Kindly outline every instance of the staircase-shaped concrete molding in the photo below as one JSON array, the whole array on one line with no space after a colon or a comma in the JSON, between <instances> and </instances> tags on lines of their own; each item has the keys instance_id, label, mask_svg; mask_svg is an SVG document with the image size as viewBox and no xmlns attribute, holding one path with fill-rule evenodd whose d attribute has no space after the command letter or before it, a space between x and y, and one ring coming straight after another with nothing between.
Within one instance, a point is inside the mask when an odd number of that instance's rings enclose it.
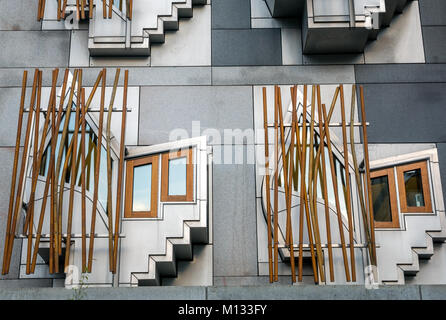
<instances>
[{"instance_id":1,"label":"staircase-shaped concrete molding","mask_svg":"<svg viewBox=\"0 0 446 320\"><path fill-rule=\"evenodd\" d=\"M118 8L113 7L113 15L112 19L102 19L102 0L97 3L94 9L93 19L90 21L88 46L91 56L150 56L150 45L154 43L164 43L166 31L176 31L179 27L179 20L182 18L192 18L194 5L205 5L208 0L133 0L133 16L132 20L127 19L125 12L121 12ZM150 2L156 1L158 6L169 6L169 11L161 10L158 12L149 12Z\"/></svg>"},{"instance_id":2,"label":"staircase-shaped concrete molding","mask_svg":"<svg viewBox=\"0 0 446 320\"><path fill-rule=\"evenodd\" d=\"M434 247L434 243L442 243L446 241L446 219L437 153L436 149L432 149L411 154L391 158L387 164L400 159L416 161L428 156L431 175L431 193L434 213L407 214L403 214L400 218L401 229L376 229L376 241L379 247L377 251L379 278L383 284L404 284L407 276L415 276L420 270L419 259L429 259L435 254ZM380 164L385 165L386 160Z\"/></svg>"}]
</instances>

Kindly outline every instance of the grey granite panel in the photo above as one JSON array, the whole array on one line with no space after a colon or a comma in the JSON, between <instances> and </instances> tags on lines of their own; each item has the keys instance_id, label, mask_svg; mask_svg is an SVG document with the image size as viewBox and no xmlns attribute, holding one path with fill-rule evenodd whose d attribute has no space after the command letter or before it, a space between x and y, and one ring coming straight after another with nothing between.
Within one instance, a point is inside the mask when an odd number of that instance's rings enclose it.
<instances>
[{"instance_id":1,"label":"grey granite panel","mask_svg":"<svg viewBox=\"0 0 446 320\"><path fill-rule=\"evenodd\" d=\"M351 83L355 83L354 66L349 66L340 65L338 66L291 66L273 67L269 66L255 67L214 67L212 73L212 81L214 85L255 85L278 84L294 84L311 83L328 84Z\"/></svg>"},{"instance_id":2,"label":"grey granite panel","mask_svg":"<svg viewBox=\"0 0 446 320\"><path fill-rule=\"evenodd\" d=\"M364 53L358 54L331 54L307 55L303 55L303 64L308 65L315 65L319 64L323 65L336 64L364 64Z\"/></svg>"},{"instance_id":3,"label":"grey granite panel","mask_svg":"<svg viewBox=\"0 0 446 320\"><path fill-rule=\"evenodd\" d=\"M432 83L434 84L369 84L364 86L365 104L367 119L370 124L368 131L369 143L424 142L446 142L445 120L446 118L446 84Z\"/></svg>"},{"instance_id":4,"label":"grey granite panel","mask_svg":"<svg viewBox=\"0 0 446 320\"><path fill-rule=\"evenodd\" d=\"M244 277L240 276L238 277L214 277L214 285L217 286L260 286L265 285L263 286L270 285L291 285L291 276L279 276L279 281L274 283L270 284L269 280L269 276L258 276Z\"/></svg>"},{"instance_id":5,"label":"grey granite panel","mask_svg":"<svg viewBox=\"0 0 446 320\"><path fill-rule=\"evenodd\" d=\"M52 287L53 285L53 280L51 279L13 279L11 280L0 280L0 288L4 289L9 288L27 288L46 287Z\"/></svg>"},{"instance_id":6,"label":"grey granite panel","mask_svg":"<svg viewBox=\"0 0 446 320\"><path fill-rule=\"evenodd\" d=\"M18 119L21 96L21 88L0 88L0 147L10 146L14 147L16 143L16 139ZM28 113L24 113L21 132L21 141L20 145L23 146L25 137L26 128L28 117ZM25 108L28 109L32 89L27 87L25 99ZM33 77L33 73L28 73L28 84L32 83ZM20 84L21 86L21 79Z\"/></svg>"},{"instance_id":7,"label":"grey granite panel","mask_svg":"<svg viewBox=\"0 0 446 320\"><path fill-rule=\"evenodd\" d=\"M334 299L341 300L420 300L419 286L380 286L379 289L367 289L363 286L321 286L297 285L295 286L275 286L253 287L212 287L208 288L208 300L217 300L221 299L228 300L330 300Z\"/></svg>"},{"instance_id":8,"label":"grey granite panel","mask_svg":"<svg viewBox=\"0 0 446 320\"><path fill-rule=\"evenodd\" d=\"M446 289L444 285L421 285L420 287L421 295L421 299L424 300L446 300Z\"/></svg>"},{"instance_id":9,"label":"grey granite panel","mask_svg":"<svg viewBox=\"0 0 446 320\"><path fill-rule=\"evenodd\" d=\"M425 50L426 60L427 63L442 63L446 62L446 26L437 27L423 27L423 34Z\"/></svg>"},{"instance_id":10,"label":"grey granite panel","mask_svg":"<svg viewBox=\"0 0 446 320\"><path fill-rule=\"evenodd\" d=\"M122 82L124 70L129 70L129 86L150 85L211 85L211 67L129 67L131 68L121 67L121 76L120 85ZM0 87L21 87L21 83L23 74L23 69L17 68L0 69ZM85 68L83 71L83 86L92 86L96 80L101 68ZM43 68L43 86L51 86L51 68ZM107 68L107 85L112 86L116 69L114 68ZM63 81L63 75L64 69L59 69L58 85L60 86ZM33 73L34 69L28 69L28 76ZM28 87L33 83L28 82ZM73 68L70 72L74 72Z\"/></svg>"},{"instance_id":11,"label":"grey granite panel","mask_svg":"<svg viewBox=\"0 0 446 320\"><path fill-rule=\"evenodd\" d=\"M422 25L446 25L446 14L445 16L446 8L446 1L442 0L419 0L420 13Z\"/></svg>"},{"instance_id":12,"label":"grey granite panel","mask_svg":"<svg viewBox=\"0 0 446 320\"><path fill-rule=\"evenodd\" d=\"M250 28L251 16L251 7L250 0L212 0L212 29L225 29Z\"/></svg>"},{"instance_id":13,"label":"grey granite panel","mask_svg":"<svg viewBox=\"0 0 446 320\"><path fill-rule=\"evenodd\" d=\"M168 142L172 133L174 141L178 136L171 131L175 129L180 129L189 137L193 136L208 135L212 144L218 144L223 143L224 129L253 129L252 87L210 87L206 86L200 87L190 86L192 87L141 87L140 109L139 143L145 145ZM191 127L195 124L196 131Z\"/></svg>"},{"instance_id":14,"label":"grey granite panel","mask_svg":"<svg viewBox=\"0 0 446 320\"><path fill-rule=\"evenodd\" d=\"M212 30L212 64L216 66L230 66L253 65L282 65L281 34L280 29L247 29L245 30Z\"/></svg>"},{"instance_id":15,"label":"grey granite panel","mask_svg":"<svg viewBox=\"0 0 446 320\"><path fill-rule=\"evenodd\" d=\"M88 288L83 290L85 300L204 300L206 297L206 287L180 287L170 286L168 287L125 288ZM0 290L0 300L72 300L75 296L75 291L63 288L41 288L19 289L5 289Z\"/></svg>"},{"instance_id":16,"label":"grey granite panel","mask_svg":"<svg viewBox=\"0 0 446 320\"><path fill-rule=\"evenodd\" d=\"M1 3L0 18L0 30L12 30L16 31L21 30L41 30L41 22L37 22L37 9L38 1L33 1L25 0L15 1L5 0L0 2Z\"/></svg>"},{"instance_id":17,"label":"grey granite panel","mask_svg":"<svg viewBox=\"0 0 446 320\"><path fill-rule=\"evenodd\" d=\"M356 79L357 83L406 83L429 82L446 82L446 64L383 64L381 65L359 65L355 66Z\"/></svg>"},{"instance_id":18,"label":"grey granite panel","mask_svg":"<svg viewBox=\"0 0 446 320\"><path fill-rule=\"evenodd\" d=\"M53 67L68 66L69 59L70 31L0 31L0 42L2 45L2 49L0 52L0 67Z\"/></svg>"},{"instance_id":19,"label":"grey granite panel","mask_svg":"<svg viewBox=\"0 0 446 320\"><path fill-rule=\"evenodd\" d=\"M11 182L11 176L14 158L14 148L0 148L0 163L3 163L0 167L0 188L3 192L0 193L0 263L3 264L3 258L5 234L7 222L8 211ZM10 271L8 275L0 275L0 279L17 279L19 275L19 270L21 246L21 240L15 240L13 249L13 253L11 258ZM16 230L19 230L20 224L19 224ZM21 158L21 153L19 155ZM1 283L0 287L2 287ZM20 167L20 160L19 165Z\"/></svg>"},{"instance_id":20,"label":"grey granite panel","mask_svg":"<svg viewBox=\"0 0 446 320\"><path fill-rule=\"evenodd\" d=\"M438 143L437 145L439 162L441 178L441 182L443 191L444 203L446 203L446 143Z\"/></svg>"},{"instance_id":21,"label":"grey granite panel","mask_svg":"<svg viewBox=\"0 0 446 320\"><path fill-rule=\"evenodd\" d=\"M214 276L257 276L256 226L255 195L255 178L254 165L234 164L223 164L221 165L214 165L213 172L213 204L214 260Z\"/></svg>"}]
</instances>

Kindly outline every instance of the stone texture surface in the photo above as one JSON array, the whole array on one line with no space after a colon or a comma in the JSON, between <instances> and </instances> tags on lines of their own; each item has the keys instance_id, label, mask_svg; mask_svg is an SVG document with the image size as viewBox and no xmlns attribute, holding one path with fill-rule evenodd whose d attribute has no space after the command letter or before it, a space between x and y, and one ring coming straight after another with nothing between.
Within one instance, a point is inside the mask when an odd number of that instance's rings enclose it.
<instances>
[{"instance_id":1,"label":"stone texture surface","mask_svg":"<svg viewBox=\"0 0 446 320\"><path fill-rule=\"evenodd\" d=\"M377 65L355 65L355 72L356 80L358 84L368 83L423 83L442 82L446 82L446 64L381 64Z\"/></svg>"},{"instance_id":2,"label":"stone texture surface","mask_svg":"<svg viewBox=\"0 0 446 320\"><path fill-rule=\"evenodd\" d=\"M212 0L212 29L233 29L250 28L251 17L250 6L250 0Z\"/></svg>"},{"instance_id":3,"label":"stone texture surface","mask_svg":"<svg viewBox=\"0 0 446 320\"><path fill-rule=\"evenodd\" d=\"M229 66L252 65L282 65L281 39L280 30L276 29L239 29L235 30L212 30L212 64L215 66Z\"/></svg>"},{"instance_id":4,"label":"stone texture surface","mask_svg":"<svg viewBox=\"0 0 446 320\"><path fill-rule=\"evenodd\" d=\"M444 13L446 12L446 2L442 0L419 0L420 13L421 17L421 21L422 25L446 25L446 17Z\"/></svg>"},{"instance_id":5,"label":"stone texture surface","mask_svg":"<svg viewBox=\"0 0 446 320\"><path fill-rule=\"evenodd\" d=\"M0 30L16 31L35 30L41 30L41 23L36 20L38 1L12 1L4 0L0 2L2 9L0 12Z\"/></svg>"},{"instance_id":6,"label":"stone texture surface","mask_svg":"<svg viewBox=\"0 0 446 320\"><path fill-rule=\"evenodd\" d=\"M426 63L446 63L446 26L442 26L440 27L423 27L424 44L426 53Z\"/></svg>"},{"instance_id":7,"label":"stone texture surface","mask_svg":"<svg viewBox=\"0 0 446 320\"><path fill-rule=\"evenodd\" d=\"M69 54L70 32L66 31L0 31L0 42L2 45L2 49L0 52L0 67L61 67L68 66L69 58Z\"/></svg>"}]
</instances>

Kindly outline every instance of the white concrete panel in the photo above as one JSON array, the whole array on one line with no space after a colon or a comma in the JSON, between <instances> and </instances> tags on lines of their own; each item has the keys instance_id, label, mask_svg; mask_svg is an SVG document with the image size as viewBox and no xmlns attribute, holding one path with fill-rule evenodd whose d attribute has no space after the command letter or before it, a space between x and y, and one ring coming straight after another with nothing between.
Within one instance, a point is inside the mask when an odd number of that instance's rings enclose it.
<instances>
[{"instance_id":1,"label":"white concrete panel","mask_svg":"<svg viewBox=\"0 0 446 320\"><path fill-rule=\"evenodd\" d=\"M180 20L179 30L166 32L165 44L160 44L152 45L151 50L151 66L207 66L211 65L211 5L206 5L194 8L194 14L193 18Z\"/></svg>"},{"instance_id":2,"label":"white concrete panel","mask_svg":"<svg viewBox=\"0 0 446 320\"><path fill-rule=\"evenodd\" d=\"M418 1L410 1L402 14L395 16L389 28L381 30L377 40L369 43L365 49L365 63L423 63L425 62L423 41L421 27Z\"/></svg>"},{"instance_id":3,"label":"white concrete panel","mask_svg":"<svg viewBox=\"0 0 446 320\"><path fill-rule=\"evenodd\" d=\"M88 48L88 30L73 30L71 33L70 56L69 61L69 67L89 67L89 60L90 56Z\"/></svg>"}]
</instances>

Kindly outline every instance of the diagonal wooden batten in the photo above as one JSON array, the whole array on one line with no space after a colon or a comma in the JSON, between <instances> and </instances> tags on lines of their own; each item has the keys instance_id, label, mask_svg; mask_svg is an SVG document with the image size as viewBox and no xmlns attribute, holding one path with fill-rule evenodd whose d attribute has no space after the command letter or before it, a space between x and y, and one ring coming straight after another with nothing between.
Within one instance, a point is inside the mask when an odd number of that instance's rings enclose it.
<instances>
[{"instance_id":1,"label":"diagonal wooden batten","mask_svg":"<svg viewBox=\"0 0 446 320\"><path fill-rule=\"evenodd\" d=\"M325 217L326 223L327 244L329 265L330 279L331 283L335 281L334 274L333 258L333 254L331 236L330 216L328 200L327 181L326 173L325 154L324 147L325 149L325 133L322 127L322 109L320 95L320 90L318 85L318 123L320 135L319 149L316 157L318 160L320 155L321 163L322 189L324 200ZM317 167L319 163L317 159L316 163L315 172L317 172ZM331 105L334 106L334 104Z\"/></svg>"},{"instance_id":2,"label":"diagonal wooden batten","mask_svg":"<svg viewBox=\"0 0 446 320\"><path fill-rule=\"evenodd\" d=\"M36 264L38 250L40 242L42 229L46 210L46 205L48 197L50 183L52 183L52 177L51 173L53 169L53 164L51 160L50 162L47 177L44 190L43 198L39 220L37 229L36 233L36 237L33 254L32 256L31 273L34 273ZM52 87L51 91L47 110L48 110L43 129L42 134L40 145L40 149L39 153L43 154L44 149L45 145L46 135L50 121L50 117L55 113L55 103L53 99L55 99L56 83L56 79L54 79L54 73L53 75ZM68 74L66 69L62 90L62 94L64 94L66 86L67 79ZM51 139L51 151L54 149L53 144L54 139L54 135L52 134ZM52 127L51 132L53 133L53 129L55 125L52 121ZM52 271L52 266L50 263L50 268ZM36 167L40 168L40 164Z\"/></svg>"},{"instance_id":3,"label":"diagonal wooden batten","mask_svg":"<svg viewBox=\"0 0 446 320\"><path fill-rule=\"evenodd\" d=\"M267 88L263 87L263 112L264 122L265 156L265 182L266 198L267 226L268 248L269 277L271 284L273 281L273 271L272 248L272 234L271 215L270 182L269 159L269 151L268 130L268 126L267 122L268 118L267 111L267 94L266 89Z\"/></svg>"},{"instance_id":4,"label":"diagonal wooden batten","mask_svg":"<svg viewBox=\"0 0 446 320\"><path fill-rule=\"evenodd\" d=\"M279 87L275 86L275 90L274 121L274 128L275 150L275 165L274 172L275 170L274 179L274 215L273 219L274 225L274 259L274 281L278 281L278 163L278 154L279 156L278 147L279 142L278 131L278 88Z\"/></svg>"},{"instance_id":5,"label":"diagonal wooden batten","mask_svg":"<svg viewBox=\"0 0 446 320\"><path fill-rule=\"evenodd\" d=\"M33 122L33 113L36 95L36 90L38 81L38 77L39 71L36 69L35 71L31 98L26 130L24 148L22 154L21 164L19 173L19 177L17 185L16 199L14 207L11 229L10 230L8 244L6 260L6 273L9 273L10 261L12 253L15 233L17 224L17 220L21 209L22 209L22 200L24 189L24 183L25 171L27 160L28 151L30 139L32 120Z\"/></svg>"},{"instance_id":6,"label":"diagonal wooden batten","mask_svg":"<svg viewBox=\"0 0 446 320\"><path fill-rule=\"evenodd\" d=\"M75 121L75 126L72 138L70 144L72 145L71 150L72 150L71 161L70 189L69 200L68 216L67 221L67 236L66 240L65 261L65 268L67 268L69 264L71 241L72 224L73 212L74 190L76 181L76 171L75 173L76 164L75 166L77 151L77 145L79 129L79 121L81 106L81 95L78 91L78 101L76 108ZM78 77L78 88L81 92L82 76L82 70L79 70ZM67 151L66 164L68 161L69 156ZM63 190L60 192L63 193Z\"/></svg>"},{"instance_id":7,"label":"diagonal wooden batten","mask_svg":"<svg viewBox=\"0 0 446 320\"><path fill-rule=\"evenodd\" d=\"M352 124L352 120L354 117L355 103L356 99L355 95L356 91L356 86L352 84L351 112L350 113L351 118L350 129L350 137L351 151L353 160L355 177L356 181L357 189L360 202L360 207L362 215L365 234L367 239L369 255L372 260L373 252L371 246L371 241L369 224L364 196L359 169L354 141L354 127Z\"/></svg>"},{"instance_id":8,"label":"diagonal wooden batten","mask_svg":"<svg viewBox=\"0 0 446 320\"><path fill-rule=\"evenodd\" d=\"M88 266L87 268L89 273L91 272L93 259L94 241L95 226L96 220L96 215L98 196L99 173L100 171L100 156L102 145L102 138L103 120L105 97L106 75L106 71L104 68L102 71L102 79L101 98L100 107L101 109L99 119L99 123L97 144L96 148L97 152L94 181L94 192L93 197L92 212L90 234L89 248L88 257Z\"/></svg>"},{"instance_id":9,"label":"diagonal wooden batten","mask_svg":"<svg viewBox=\"0 0 446 320\"><path fill-rule=\"evenodd\" d=\"M41 12L42 0L38 0L37 11L37 21L40 21L41 19Z\"/></svg>"},{"instance_id":10,"label":"diagonal wooden batten","mask_svg":"<svg viewBox=\"0 0 446 320\"><path fill-rule=\"evenodd\" d=\"M310 116L310 144L309 167L309 178L308 187L310 214L311 221L314 238L314 240L316 247L316 252L321 282L325 282L324 261L324 257L322 253L317 213L316 200L316 196L313 191L314 187L317 183L314 172L315 165L314 152L314 139L315 141L314 123L316 91L316 87L314 84L312 87L312 96Z\"/></svg>"},{"instance_id":11,"label":"diagonal wooden batten","mask_svg":"<svg viewBox=\"0 0 446 320\"><path fill-rule=\"evenodd\" d=\"M344 164L346 187L346 203L348 219L349 237L350 248L351 270L351 277L353 282L356 282L355 252L354 244L353 229L353 222L351 202L350 189L349 157L349 155L347 144L346 121L345 109L344 102L344 96L343 85L340 85L340 96L341 108L342 126L343 146L344 160Z\"/></svg>"},{"instance_id":12,"label":"diagonal wooden batten","mask_svg":"<svg viewBox=\"0 0 446 320\"><path fill-rule=\"evenodd\" d=\"M2 274L4 275L7 274L6 262L8 254L9 242L11 230L11 225L13 212L14 196L15 190L19 156L21 135L23 117L25 98L26 94L27 74L26 69L23 73L22 84L21 98L19 110L17 130L16 143L15 147L13 167L11 181L10 196L8 210L8 214L6 228L3 256Z\"/></svg>"},{"instance_id":13,"label":"diagonal wooden batten","mask_svg":"<svg viewBox=\"0 0 446 320\"><path fill-rule=\"evenodd\" d=\"M56 163L55 164L55 182L59 179L60 170L61 166L62 158L64 150L63 145L67 137L68 131L68 127L71 114L71 106L73 102L73 99L76 83L78 76L78 71L76 68L72 80L70 94L67 105L67 109L65 115L65 120L61 138L60 141L60 145ZM56 196L53 200L55 202L53 205L54 211L55 237L56 250L55 255L59 256L61 253L61 216L61 210L63 198L63 191L59 196L59 204ZM58 114L58 121L59 127L62 120L62 113L60 108L60 112ZM63 182L64 177L61 177L60 184L62 189L64 181ZM59 128L58 126L56 134L58 134ZM53 187L54 188L56 187L57 183L55 183ZM58 263L55 267L58 268Z\"/></svg>"},{"instance_id":14,"label":"diagonal wooden batten","mask_svg":"<svg viewBox=\"0 0 446 320\"><path fill-rule=\"evenodd\" d=\"M32 175L32 179L30 195L26 217L28 226L27 258L26 259L26 274L30 274L30 268L32 245L34 218L34 206L35 192L40 165L40 161L41 153L38 154L39 127L40 113L40 105L42 82L42 71L38 71L37 99L35 116L34 127L33 156ZM26 225L25 223L24 234L26 230Z\"/></svg>"},{"instance_id":15,"label":"diagonal wooden batten","mask_svg":"<svg viewBox=\"0 0 446 320\"><path fill-rule=\"evenodd\" d=\"M374 217L372 196L371 185L370 170L370 166L368 148L368 140L367 133L366 118L364 102L364 90L362 84L360 87L360 98L361 112L361 116L363 135L364 159L366 170L367 191L369 215L370 232L372 255L372 264L376 266L376 246L375 242L374 221Z\"/></svg>"},{"instance_id":16,"label":"diagonal wooden batten","mask_svg":"<svg viewBox=\"0 0 446 320\"><path fill-rule=\"evenodd\" d=\"M86 120L86 116L87 112L85 106L85 90L86 89L82 88L81 101L82 109L82 113L83 121L82 119L81 140L81 163L82 161L81 168L81 218L82 240L82 272L85 272L86 268L86 196L85 173L85 165L86 161L85 156L85 142Z\"/></svg>"},{"instance_id":17,"label":"diagonal wooden batten","mask_svg":"<svg viewBox=\"0 0 446 320\"><path fill-rule=\"evenodd\" d=\"M339 196L335 172L334 162L331 143L330 134L328 124L326 111L325 104L322 104L323 117L324 119L325 132L327 140L327 145L329 156L331 172L332 180L333 187L336 206L336 212L337 214L339 231L341 242L344 266L346 277L346 281L350 283L350 274L348 265L348 261L345 243L345 239L344 234L342 221L340 205L339 200Z\"/></svg>"},{"instance_id":18,"label":"diagonal wooden batten","mask_svg":"<svg viewBox=\"0 0 446 320\"><path fill-rule=\"evenodd\" d=\"M118 171L117 192L116 206L115 219L114 240L113 249L113 273L117 273L117 255L118 247L119 233L121 210L122 185L125 151L125 135L126 125L127 103L128 79L129 71L125 69L124 76L124 83L123 102L121 120L121 127L120 150L120 154Z\"/></svg>"},{"instance_id":19,"label":"diagonal wooden batten","mask_svg":"<svg viewBox=\"0 0 446 320\"><path fill-rule=\"evenodd\" d=\"M112 112L118 83L120 74L120 68L117 68L115 75L114 83L109 105L107 117L106 138L107 167L107 209L108 223L109 245L109 269L112 273L114 268L113 259L113 252L114 248L113 241L113 217L112 194L112 174L111 151L111 130ZM112 5L112 3L109 4Z\"/></svg>"},{"instance_id":20,"label":"diagonal wooden batten","mask_svg":"<svg viewBox=\"0 0 446 320\"><path fill-rule=\"evenodd\" d=\"M62 18L65 19L65 17L66 13L65 13L67 5L67 0L63 0L62 11Z\"/></svg>"},{"instance_id":21,"label":"diagonal wooden batten","mask_svg":"<svg viewBox=\"0 0 446 320\"><path fill-rule=\"evenodd\" d=\"M304 85L303 110L302 114L303 116L303 120L302 147L302 151L300 159L301 167L301 201L300 205L301 207L300 214L299 247L299 281L302 281L303 252L303 236L304 212L305 210L305 215L310 247L311 258L313 271L313 275L315 283L319 282L319 278L318 274L316 261L313 243L313 239L308 201L305 175L306 167L306 156L307 140L306 107L307 89L307 85ZM299 131L298 123L296 123L296 129L297 135ZM300 148L299 137L297 139L298 149Z\"/></svg>"},{"instance_id":22,"label":"diagonal wooden batten","mask_svg":"<svg viewBox=\"0 0 446 320\"><path fill-rule=\"evenodd\" d=\"M45 8L46 4L46 0L42 0L42 3L40 9L40 19L41 21L44 17Z\"/></svg>"}]
</instances>

